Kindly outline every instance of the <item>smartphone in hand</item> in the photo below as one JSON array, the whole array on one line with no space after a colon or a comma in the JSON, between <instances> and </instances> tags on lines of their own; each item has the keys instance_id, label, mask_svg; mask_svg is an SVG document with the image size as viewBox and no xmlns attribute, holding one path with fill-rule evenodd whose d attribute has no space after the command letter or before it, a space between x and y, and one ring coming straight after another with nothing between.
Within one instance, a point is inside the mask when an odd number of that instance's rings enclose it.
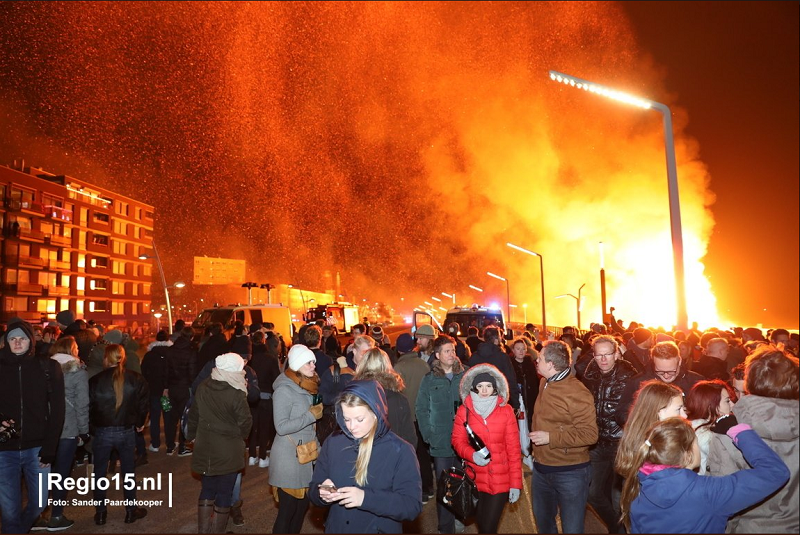
<instances>
[{"instance_id":1,"label":"smartphone in hand","mask_svg":"<svg viewBox=\"0 0 800 535\"><path fill-rule=\"evenodd\" d=\"M337 487L333 485L326 485L320 484L318 489L324 490L328 492L333 493L338 491Z\"/></svg>"}]
</instances>

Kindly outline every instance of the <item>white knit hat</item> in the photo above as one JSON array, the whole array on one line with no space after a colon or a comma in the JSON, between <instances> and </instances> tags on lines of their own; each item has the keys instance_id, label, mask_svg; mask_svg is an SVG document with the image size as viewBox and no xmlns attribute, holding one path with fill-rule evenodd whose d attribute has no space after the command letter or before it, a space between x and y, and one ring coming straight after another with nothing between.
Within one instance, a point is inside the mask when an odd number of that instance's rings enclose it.
<instances>
[{"instance_id":1,"label":"white knit hat","mask_svg":"<svg viewBox=\"0 0 800 535\"><path fill-rule=\"evenodd\" d=\"M304 365L309 362L316 362L316 358L314 354L307 346L297 343L291 347L288 353L288 361L290 369L296 372Z\"/></svg>"},{"instance_id":2,"label":"white knit hat","mask_svg":"<svg viewBox=\"0 0 800 535\"><path fill-rule=\"evenodd\" d=\"M236 353L227 353L216 357L215 362L216 368L224 371L235 372L242 371L245 363L241 356Z\"/></svg>"}]
</instances>

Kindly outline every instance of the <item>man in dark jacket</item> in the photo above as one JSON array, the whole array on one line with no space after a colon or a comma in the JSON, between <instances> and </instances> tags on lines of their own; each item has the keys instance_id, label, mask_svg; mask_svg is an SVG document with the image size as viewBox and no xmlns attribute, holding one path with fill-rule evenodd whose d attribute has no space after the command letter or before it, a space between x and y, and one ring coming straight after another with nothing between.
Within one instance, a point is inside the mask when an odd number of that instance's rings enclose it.
<instances>
[{"instance_id":1,"label":"man in dark jacket","mask_svg":"<svg viewBox=\"0 0 800 535\"><path fill-rule=\"evenodd\" d=\"M466 365L472 353L471 349L464 342L459 339L460 329L460 325L456 322L451 322L447 327L447 335L453 338L455 345L457 357L458 357L462 364Z\"/></svg>"},{"instance_id":2,"label":"man in dark jacket","mask_svg":"<svg viewBox=\"0 0 800 535\"><path fill-rule=\"evenodd\" d=\"M471 367L481 364L490 364L494 366L504 374L509 385L509 403L516 412L520 409L519 400L519 389L515 372L509 356L500 348L501 332L499 328L491 326L484 330L484 341L478 347L477 352L472 355L469 363Z\"/></svg>"},{"instance_id":3,"label":"man in dark jacket","mask_svg":"<svg viewBox=\"0 0 800 535\"><path fill-rule=\"evenodd\" d=\"M263 332L259 331L252 335L252 347L253 355L248 365L257 373L260 397L255 407L251 407L253 424L249 440L249 464L254 466L257 462L260 468L265 468L269 466L269 459L267 455L276 433L274 425L272 404L273 383L281 373L277 355L268 353Z\"/></svg>"},{"instance_id":4,"label":"man in dark jacket","mask_svg":"<svg viewBox=\"0 0 800 535\"><path fill-rule=\"evenodd\" d=\"M168 360L169 348L172 344L166 331L162 330L156 334L156 341L150 344L148 352L144 356L141 364L142 374L147 382L149 388L150 408L150 445L147 449L151 452L158 452L160 447L161 421L162 410L161 401L162 392L168 388Z\"/></svg>"},{"instance_id":5,"label":"man in dark jacket","mask_svg":"<svg viewBox=\"0 0 800 535\"><path fill-rule=\"evenodd\" d=\"M202 370L208 362L213 360L218 356L224 354L228 351L228 341L223 332L223 327L221 323L216 322L209 325L209 337L202 345L198 352L197 369Z\"/></svg>"},{"instance_id":6,"label":"man in dark jacket","mask_svg":"<svg viewBox=\"0 0 800 535\"><path fill-rule=\"evenodd\" d=\"M624 360L616 340L608 335L599 335L592 339L590 353L593 358L586 367L584 372L578 376L581 381L592 394L594 399L599 437L597 444L590 448L590 459L592 470L592 477L589 489L588 503L592 506L606 525L609 533L618 533L619 528L621 487L622 481L613 469L619 442L622 436L622 428L614 419L619 406L619 401L627 384L636 374L636 370L628 361Z\"/></svg>"},{"instance_id":7,"label":"man in dark jacket","mask_svg":"<svg viewBox=\"0 0 800 535\"><path fill-rule=\"evenodd\" d=\"M622 426L626 423L634 395L645 381L657 379L663 382L672 384L678 387L687 395L693 385L704 378L700 375L691 371L682 370L680 354L678 347L674 342L658 342L651 350L651 357L645 372L638 374L630 379L620 399L618 408L614 417L618 424Z\"/></svg>"},{"instance_id":8,"label":"man in dark jacket","mask_svg":"<svg viewBox=\"0 0 800 535\"><path fill-rule=\"evenodd\" d=\"M178 429L178 424L189 398L190 387L197 374L196 367L197 353L192 338L194 333L191 327L185 327L168 351L168 374L167 387L162 394L169 396L172 408L166 415L165 422L165 437L167 449L167 455L174 454L176 429L179 435L178 456L191 456L191 450L185 447L185 437L182 431Z\"/></svg>"},{"instance_id":9,"label":"man in dark jacket","mask_svg":"<svg viewBox=\"0 0 800 535\"><path fill-rule=\"evenodd\" d=\"M723 381L727 381L730 375L727 369L727 359L730 347L724 338L716 337L708 341L703 355L693 366L693 371L703 376L708 380L719 379Z\"/></svg>"},{"instance_id":10,"label":"man in dark jacket","mask_svg":"<svg viewBox=\"0 0 800 535\"><path fill-rule=\"evenodd\" d=\"M36 357L33 330L28 323L16 318L9 323L4 336L4 343L0 351L0 435L7 440L0 442L0 505L3 533L27 533L47 503L47 486L40 487L40 474L44 485L56 452L63 425L65 410L65 393L63 373L57 361L48 358L44 359ZM22 509L21 477L25 477L27 484L27 506Z\"/></svg>"}]
</instances>

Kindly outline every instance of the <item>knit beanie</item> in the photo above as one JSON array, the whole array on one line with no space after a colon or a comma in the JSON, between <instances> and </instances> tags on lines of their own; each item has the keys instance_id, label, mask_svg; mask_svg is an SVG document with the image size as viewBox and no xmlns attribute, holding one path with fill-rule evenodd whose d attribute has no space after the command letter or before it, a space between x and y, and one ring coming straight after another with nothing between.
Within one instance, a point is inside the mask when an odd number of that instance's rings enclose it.
<instances>
[{"instance_id":1,"label":"knit beanie","mask_svg":"<svg viewBox=\"0 0 800 535\"><path fill-rule=\"evenodd\" d=\"M244 365L244 361L240 355L236 353L227 353L216 357L215 362L216 368L224 371L233 372L243 371Z\"/></svg>"},{"instance_id":2,"label":"knit beanie","mask_svg":"<svg viewBox=\"0 0 800 535\"><path fill-rule=\"evenodd\" d=\"M293 345L289 351L288 356L288 362L290 369L296 372L304 365L309 362L316 362L316 358L313 352L306 346L298 343Z\"/></svg>"}]
</instances>

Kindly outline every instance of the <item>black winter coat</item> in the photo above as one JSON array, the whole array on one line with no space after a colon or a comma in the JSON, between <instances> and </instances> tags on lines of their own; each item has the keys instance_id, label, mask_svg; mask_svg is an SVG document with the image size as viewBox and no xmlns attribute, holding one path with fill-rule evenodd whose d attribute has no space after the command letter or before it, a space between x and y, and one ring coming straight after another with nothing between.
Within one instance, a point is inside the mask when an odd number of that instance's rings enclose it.
<instances>
[{"instance_id":1,"label":"black winter coat","mask_svg":"<svg viewBox=\"0 0 800 535\"><path fill-rule=\"evenodd\" d=\"M151 395L156 396L160 396L163 390L167 388L168 380L168 362L169 346L165 345L155 345L144 356L141 364L142 374L147 382Z\"/></svg>"},{"instance_id":2,"label":"black winter coat","mask_svg":"<svg viewBox=\"0 0 800 535\"><path fill-rule=\"evenodd\" d=\"M606 374L602 373L593 357L584 372L579 378L586 387L592 394L594 399L599 437L598 442L615 442L621 439L623 431L622 427L616 422L615 416L619 406L620 400L628 383L637 373L633 365L623 359L617 360L613 369Z\"/></svg>"},{"instance_id":3,"label":"black winter coat","mask_svg":"<svg viewBox=\"0 0 800 535\"><path fill-rule=\"evenodd\" d=\"M128 370L124 370L123 401L118 410L116 410L116 396L113 383L114 368L108 368L93 377L89 382L90 404L90 425L95 428L102 427L141 427L145 424L149 410L149 389L147 383L141 374Z\"/></svg>"},{"instance_id":4,"label":"black winter coat","mask_svg":"<svg viewBox=\"0 0 800 535\"><path fill-rule=\"evenodd\" d=\"M33 330L27 322L12 322L4 335L5 346L0 350L0 411L6 419L14 419L18 434L4 443L0 443L0 451L13 451L41 447L39 457L42 462L49 463L53 462L63 426L65 411L65 390L63 372L57 361L47 358L36 357ZM8 334L17 328L23 328L31 342L28 352L20 356L12 354L8 341ZM14 485L5 480L4 485Z\"/></svg>"},{"instance_id":5,"label":"black winter coat","mask_svg":"<svg viewBox=\"0 0 800 535\"><path fill-rule=\"evenodd\" d=\"M213 361L216 357L228 352L228 341L224 334L220 333L212 336L203 344L198 353L197 365L197 369L201 370L209 361Z\"/></svg>"},{"instance_id":6,"label":"black winter coat","mask_svg":"<svg viewBox=\"0 0 800 535\"><path fill-rule=\"evenodd\" d=\"M281 373L278 359L275 354L268 354L266 344L253 344L253 354L248 364L256 372L260 392L273 394L273 383Z\"/></svg>"},{"instance_id":7,"label":"black winter coat","mask_svg":"<svg viewBox=\"0 0 800 535\"><path fill-rule=\"evenodd\" d=\"M640 387L642 383L652 380L660 380L655 374L652 361L647 366L645 372L636 375L629 380L621 398L615 416L616 422L623 426L626 423L634 396ZM680 374L671 384L675 385L681 389L684 395L688 394L692 387L704 377L694 372L681 369Z\"/></svg>"},{"instance_id":8,"label":"black winter coat","mask_svg":"<svg viewBox=\"0 0 800 535\"><path fill-rule=\"evenodd\" d=\"M192 341L188 338L183 336L179 336L170 348L168 354L168 388L176 388L183 387L188 388L192 383L197 375L196 364L197 356L196 349Z\"/></svg>"},{"instance_id":9,"label":"black winter coat","mask_svg":"<svg viewBox=\"0 0 800 535\"><path fill-rule=\"evenodd\" d=\"M534 360L527 355L521 364L513 356L511 359L515 372L518 384L521 385L521 391L526 412L526 417L530 429L534 406L539 390L539 385L541 378L538 373Z\"/></svg>"}]
</instances>

